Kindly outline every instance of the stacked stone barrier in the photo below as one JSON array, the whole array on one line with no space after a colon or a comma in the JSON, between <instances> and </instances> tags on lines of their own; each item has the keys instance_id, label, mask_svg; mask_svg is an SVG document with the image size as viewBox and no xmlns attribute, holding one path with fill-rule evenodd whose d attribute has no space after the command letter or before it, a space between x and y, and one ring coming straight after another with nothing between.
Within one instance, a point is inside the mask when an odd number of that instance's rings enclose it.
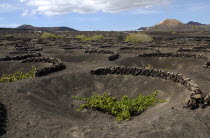
<instances>
[{"instance_id":1,"label":"stacked stone barrier","mask_svg":"<svg viewBox=\"0 0 210 138\"><path fill-rule=\"evenodd\" d=\"M15 48L23 48L23 47L27 48L31 48L35 47L31 45L30 46L28 42L20 42L15 44Z\"/></svg>"},{"instance_id":2,"label":"stacked stone barrier","mask_svg":"<svg viewBox=\"0 0 210 138\"><path fill-rule=\"evenodd\" d=\"M39 57L43 56L39 53L34 53L36 54L28 54L16 56L12 56L0 57L0 61L10 61L19 60L23 60L29 58L35 57Z\"/></svg>"},{"instance_id":3,"label":"stacked stone barrier","mask_svg":"<svg viewBox=\"0 0 210 138\"><path fill-rule=\"evenodd\" d=\"M5 128L6 127L7 113L5 106L1 103L0 104L0 133L1 131L0 136L5 133L6 133Z\"/></svg>"},{"instance_id":4,"label":"stacked stone barrier","mask_svg":"<svg viewBox=\"0 0 210 138\"><path fill-rule=\"evenodd\" d=\"M75 50L73 49L79 50L86 49L84 50L89 49L88 47L78 46L72 46L70 47L61 47L62 49L67 50Z\"/></svg>"},{"instance_id":5,"label":"stacked stone barrier","mask_svg":"<svg viewBox=\"0 0 210 138\"><path fill-rule=\"evenodd\" d=\"M9 54L32 54L37 53L39 52L31 51L11 51L13 52L9 52Z\"/></svg>"},{"instance_id":6,"label":"stacked stone barrier","mask_svg":"<svg viewBox=\"0 0 210 138\"><path fill-rule=\"evenodd\" d=\"M93 54L93 53L102 54L114 54L115 52L110 50L106 50L92 49L88 49L87 51L86 49L84 53Z\"/></svg>"},{"instance_id":7,"label":"stacked stone barrier","mask_svg":"<svg viewBox=\"0 0 210 138\"><path fill-rule=\"evenodd\" d=\"M31 45L23 46L21 45L17 46L16 44L15 49L19 50L20 48L20 50L25 49L31 49L35 47L33 46L29 46Z\"/></svg>"},{"instance_id":8,"label":"stacked stone barrier","mask_svg":"<svg viewBox=\"0 0 210 138\"><path fill-rule=\"evenodd\" d=\"M193 49L189 48L182 49L184 48L180 48L175 52L210 52L208 49L200 49L192 48Z\"/></svg>"},{"instance_id":9,"label":"stacked stone barrier","mask_svg":"<svg viewBox=\"0 0 210 138\"><path fill-rule=\"evenodd\" d=\"M107 45L103 45L103 46L98 47L100 48L111 48L113 46Z\"/></svg>"},{"instance_id":10,"label":"stacked stone barrier","mask_svg":"<svg viewBox=\"0 0 210 138\"><path fill-rule=\"evenodd\" d=\"M173 82L178 83L182 85L187 88L190 92L190 96L189 97L185 102L185 103L184 107L192 109L201 108L203 108L210 104L210 94L207 95L202 93L202 92L198 85L192 79L188 78L183 75L179 73L168 72L163 70L153 69L147 68L131 67L123 66L120 66L116 67L104 67L91 70L90 73L96 75L109 75L107 74L114 75L132 75L136 76L140 75L147 76L169 80Z\"/></svg>"},{"instance_id":11,"label":"stacked stone barrier","mask_svg":"<svg viewBox=\"0 0 210 138\"><path fill-rule=\"evenodd\" d=\"M43 68L41 69L36 69L36 71L35 76L37 77L47 75L51 73L63 70L67 67L66 66L60 59L47 57L35 57L33 58L29 58L25 60L22 61L22 63L27 63L31 62L35 63L40 62L48 63L52 63L52 66Z\"/></svg>"},{"instance_id":12,"label":"stacked stone barrier","mask_svg":"<svg viewBox=\"0 0 210 138\"><path fill-rule=\"evenodd\" d=\"M17 48L14 50L21 51L42 51L44 49L40 47L41 48L29 47L20 47L22 48Z\"/></svg>"},{"instance_id":13,"label":"stacked stone barrier","mask_svg":"<svg viewBox=\"0 0 210 138\"><path fill-rule=\"evenodd\" d=\"M96 53L99 54L112 54L108 57L108 61L113 61L119 58L120 56L116 51L106 50L93 49L89 49L84 52L90 54Z\"/></svg>"},{"instance_id":14,"label":"stacked stone barrier","mask_svg":"<svg viewBox=\"0 0 210 138\"><path fill-rule=\"evenodd\" d=\"M150 53L143 53L138 55L138 57L174 57L189 58L195 58L200 59L209 60L209 58L207 56L199 54L182 53L166 53L156 52L152 52Z\"/></svg>"},{"instance_id":15,"label":"stacked stone barrier","mask_svg":"<svg viewBox=\"0 0 210 138\"><path fill-rule=\"evenodd\" d=\"M204 65L202 66L205 68L210 68L210 61L209 61Z\"/></svg>"},{"instance_id":16,"label":"stacked stone barrier","mask_svg":"<svg viewBox=\"0 0 210 138\"><path fill-rule=\"evenodd\" d=\"M149 53L143 53L138 55L138 57L174 57L189 58L194 58L208 60L208 57L204 55L198 54L183 53L168 53L156 52L153 52Z\"/></svg>"},{"instance_id":17,"label":"stacked stone barrier","mask_svg":"<svg viewBox=\"0 0 210 138\"><path fill-rule=\"evenodd\" d=\"M119 58L121 56L117 53L113 54L112 55L108 57L108 61L113 61Z\"/></svg>"},{"instance_id":18,"label":"stacked stone barrier","mask_svg":"<svg viewBox=\"0 0 210 138\"><path fill-rule=\"evenodd\" d=\"M154 50L154 48L148 47L123 47L119 48L119 50Z\"/></svg>"},{"instance_id":19,"label":"stacked stone barrier","mask_svg":"<svg viewBox=\"0 0 210 138\"><path fill-rule=\"evenodd\" d=\"M204 55L198 54L181 53L162 53L158 51L159 52L145 53L139 54L138 57L176 57L187 58L191 58L202 59L206 61L208 62L204 64L206 65L203 65L204 68L210 68L210 62L208 57Z\"/></svg>"},{"instance_id":20,"label":"stacked stone barrier","mask_svg":"<svg viewBox=\"0 0 210 138\"><path fill-rule=\"evenodd\" d=\"M193 47L192 49L197 50L209 49L208 48L207 46L195 46L197 47Z\"/></svg>"}]
</instances>

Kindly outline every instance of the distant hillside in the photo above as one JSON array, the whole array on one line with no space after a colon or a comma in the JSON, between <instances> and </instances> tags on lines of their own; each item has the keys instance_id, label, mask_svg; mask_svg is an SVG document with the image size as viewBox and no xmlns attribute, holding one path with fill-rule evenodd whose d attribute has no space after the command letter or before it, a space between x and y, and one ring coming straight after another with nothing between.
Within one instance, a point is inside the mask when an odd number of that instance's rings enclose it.
<instances>
[{"instance_id":1,"label":"distant hillside","mask_svg":"<svg viewBox=\"0 0 210 138\"><path fill-rule=\"evenodd\" d=\"M136 30L140 31L144 31L148 29L148 27L142 27Z\"/></svg>"},{"instance_id":2,"label":"distant hillside","mask_svg":"<svg viewBox=\"0 0 210 138\"><path fill-rule=\"evenodd\" d=\"M198 22L191 21L186 24L188 25L193 25L202 26L206 26L206 24L198 23L200 22Z\"/></svg>"},{"instance_id":3,"label":"distant hillside","mask_svg":"<svg viewBox=\"0 0 210 138\"><path fill-rule=\"evenodd\" d=\"M18 29L20 29L25 30L23 29L38 31L77 31L77 30L67 27L35 27L31 25L22 25L18 27L16 28Z\"/></svg>"},{"instance_id":4,"label":"distant hillside","mask_svg":"<svg viewBox=\"0 0 210 138\"><path fill-rule=\"evenodd\" d=\"M31 25L22 25L18 27L16 28L18 29L33 29L35 28Z\"/></svg>"},{"instance_id":5,"label":"distant hillside","mask_svg":"<svg viewBox=\"0 0 210 138\"><path fill-rule=\"evenodd\" d=\"M173 19L167 19L163 21L154 26L148 28L149 31L162 31L177 30L182 30L184 28L188 27L188 26L177 20Z\"/></svg>"},{"instance_id":6,"label":"distant hillside","mask_svg":"<svg viewBox=\"0 0 210 138\"><path fill-rule=\"evenodd\" d=\"M175 27L185 25L183 23L175 19L167 19L161 22L157 25L155 26L164 26Z\"/></svg>"},{"instance_id":7,"label":"distant hillside","mask_svg":"<svg viewBox=\"0 0 210 138\"><path fill-rule=\"evenodd\" d=\"M175 19L167 19L163 21L154 26L148 28L147 30L150 31L210 31L210 25L206 25L196 22L191 22L193 21L186 23L188 24L185 24Z\"/></svg>"}]
</instances>

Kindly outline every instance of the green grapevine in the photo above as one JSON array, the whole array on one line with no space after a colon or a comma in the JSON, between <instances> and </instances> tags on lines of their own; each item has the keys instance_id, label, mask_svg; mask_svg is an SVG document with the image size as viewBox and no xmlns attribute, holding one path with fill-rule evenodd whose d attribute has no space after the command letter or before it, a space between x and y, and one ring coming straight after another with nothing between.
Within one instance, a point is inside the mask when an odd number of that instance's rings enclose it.
<instances>
[{"instance_id":1,"label":"green grapevine","mask_svg":"<svg viewBox=\"0 0 210 138\"><path fill-rule=\"evenodd\" d=\"M147 96L144 96L140 94L137 98L131 99L129 99L127 95L122 97L122 98L119 102L116 98L105 92L102 96L98 94L94 94L93 96L86 98L78 97L74 96L71 98L78 100L84 101L85 103L81 105L78 111L80 111L84 108L93 108L99 110L99 111L108 112L108 113L117 117L117 121L126 120L130 120L132 116L140 114L144 111L150 106L153 106L157 104L158 103L163 103L167 101L163 100L158 100L156 99L158 91L157 91L152 94Z\"/></svg>"},{"instance_id":2,"label":"green grapevine","mask_svg":"<svg viewBox=\"0 0 210 138\"><path fill-rule=\"evenodd\" d=\"M1 78L0 76L0 83L5 82L13 82L24 79L28 78L32 78L35 77L36 68L33 66L31 71L27 73L24 74L23 72L19 71L13 74L7 74L9 75L4 74Z\"/></svg>"}]
</instances>

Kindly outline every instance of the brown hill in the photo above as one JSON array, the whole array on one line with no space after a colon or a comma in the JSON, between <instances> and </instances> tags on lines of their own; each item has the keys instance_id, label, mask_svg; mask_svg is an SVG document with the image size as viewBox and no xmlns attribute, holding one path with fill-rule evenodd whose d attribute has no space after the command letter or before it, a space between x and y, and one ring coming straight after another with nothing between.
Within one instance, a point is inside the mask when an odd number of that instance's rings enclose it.
<instances>
[{"instance_id":1,"label":"brown hill","mask_svg":"<svg viewBox=\"0 0 210 138\"><path fill-rule=\"evenodd\" d=\"M175 27L181 25L185 25L183 23L175 19L167 19L163 21L158 24L158 26L168 26Z\"/></svg>"},{"instance_id":2,"label":"brown hill","mask_svg":"<svg viewBox=\"0 0 210 138\"><path fill-rule=\"evenodd\" d=\"M154 26L148 28L148 31L210 31L210 26L208 25L204 26L196 25L185 24L175 19L167 19Z\"/></svg>"}]
</instances>

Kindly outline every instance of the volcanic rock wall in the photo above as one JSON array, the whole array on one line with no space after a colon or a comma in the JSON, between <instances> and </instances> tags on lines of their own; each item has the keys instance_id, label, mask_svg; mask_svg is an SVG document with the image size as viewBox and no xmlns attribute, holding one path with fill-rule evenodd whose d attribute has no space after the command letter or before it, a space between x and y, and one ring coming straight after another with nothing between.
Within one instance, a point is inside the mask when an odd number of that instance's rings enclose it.
<instances>
[{"instance_id":1,"label":"volcanic rock wall","mask_svg":"<svg viewBox=\"0 0 210 138\"><path fill-rule=\"evenodd\" d=\"M1 103L0 104L0 136L6 133L5 129L6 125L7 116L7 112L4 105Z\"/></svg>"},{"instance_id":2,"label":"volcanic rock wall","mask_svg":"<svg viewBox=\"0 0 210 138\"><path fill-rule=\"evenodd\" d=\"M210 52L208 49L196 48L187 48L183 49L181 46L176 52Z\"/></svg>"},{"instance_id":3,"label":"volcanic rock wall","mask_svg":"<svg viewBox=\"0 0 210 138\"><path fill-rule=\"evenodd\" d=\"M177 57L188 58L188 57L200 59L208 60L208 57L204 55L198 54L181 53L165 53L157 52L153 52L151 53L143 53L138 55L138 57Z\"/></svg>"},{"instance_id":4,"label":"volcanic rock wall","mask_svg":"<svg viewBox=\"0 0 210 138\"><path fill-rule=\"evenodd\" d=\"M190 95L189 99L187 99L185 103L187 105L184 107L189 107L190 109L194 109L199 107L202 108L210 104L210 94L208 95L203 94L200 89L198 85L192 79L188 78L183 75L179 73L167 72L163 70L153 69L145 68L133 67L129 67L123 66L121 67L107 67L94 69L90 71L91 74L100 75L106 75L110 74L119 75L132 75L136 76L140 75L147 76L169 80L173 82L178 83L184 86L190 91Z\"/></svg>"},{"instance_id":5,"label":"volcanic rock wall","mask_svg":"<svg viewBox=\"0 0 210 138\"><path fill-rule=\"evenodd\" d=\"M109 62L110 61L113 61L119 58L121 56L117 53L114 54L108 57Z\"/></svg>"},{"instance_id":6,"label":"volcanic rock wall","mask_svg":"<svg viewBox=\"0 0 210 138\"><path fill-rule=\"evenodd\" d=\"M209 61L204 65L202 66L205 68L210 68L210 61Z\"/></svg>"},{"instance_id":7,"label":"volcanic rock wall","mask_svg":"<svg viewBox=\"0 0 210 138\"><path fill-rule=\"evenodd\" d=\"M110 50L106 50L92 49L88 49L87 51L86 49L84 53L93 54L91 53L104 54L114 54L114 52Z\"/></svg>"},{"instance_id":8,"label":"volcanic rock wall","mask_svg":"<svg viewBox=\"0 0 210 138\"><path fill-rule=\"evenodd\" d=\"M32 51L11 51L13 52L9 52L9 54L31 54L36 53L38 52Z\"/></svg>"},{"instance_id":9,"label":"volcanic rock wall","mask_svg":"<svg viewBox=\"0 0 210 138\"><path fill-rule=\"evenodd\" d=\"M52 63L53 65L49 67L46 67L41 69L37 69L35 75L35 76L40 77L38 76L43 76L54 72L64 70L66 67L62 62L60 59L47 57L37 57L35 58L29 58L22 61L22 63L27 63L32 62L34 63L39 62Z\"/></svg>"},{"instance_id":10,"label":"volcanic rock wall","mask_svg":"<svg viewBox=\"0 0 210 138\"><path fill-rule=\"evenodd\" d=\"M67 50L80 49L89 49L89 48L81 46L76 46L64 47L63 46L60 48Z\"/></svg>"},{"instance_id":11,"label":"volcanic rock wall","mask_svg":"<svg viewBox=\"0 0 210 138\"><path fill-rule=\"evenodd\" d=\"M38 57L43 56L39 53L34 53L36 54L28 54L17 56L10 56L2 57L1 56L0 61L10 61L17 60L21 60L33 57Z\"/></svg>"},{"instance_id":12,"label":"volcanic rock wall","mask_svg":"<svg viewBox=\"0 0 210 138\"><path fill-rule=\"evenodd\" d=\"M154 50L154 48L148 47L123 47L119 48L119 50Z\"/></svg>"},{"instance_id":13,"label":"volcanic rock wall","mask_svg":"<svg viewBox=\"0 0 210 138\"><path fill-rule=\"evenodd\" d=\"M119 58L120 56L116 51L106 50L93 49L89 49L85 51L85 53L92 54L92 53L103 54L110 54L112 55L108 57L109 62L110 61L113 61Z\"/></svg>"},{"instance_id":14,"label":"volcanic rock wall","mask_svg":"<svg viewBox=\"0 0 210 138\"><path fill-rule=\"evenodd\" d=\"M42 51L44 49L40 47L41 48L28 47L20 47L22 48L17 48L14 50L21 51Z\"/></svg>"},{"instance_id":15,"label":"volcanic rock wall","mask_svg":"<svg viewBox=\"0 0 210 138\"><path fill-rule=\"evenodd\" d=\"M181 53L165 53L157 52L153 52L151 53L143 53L138 55L138 57L176 57L187 58L191 57L189 58L203 59L207 61L208 62L204 65L203 66L203 67L208 68L210 68L210 62L208 57L204 55L198 54Z\"/></svg>"}]
</instances>

